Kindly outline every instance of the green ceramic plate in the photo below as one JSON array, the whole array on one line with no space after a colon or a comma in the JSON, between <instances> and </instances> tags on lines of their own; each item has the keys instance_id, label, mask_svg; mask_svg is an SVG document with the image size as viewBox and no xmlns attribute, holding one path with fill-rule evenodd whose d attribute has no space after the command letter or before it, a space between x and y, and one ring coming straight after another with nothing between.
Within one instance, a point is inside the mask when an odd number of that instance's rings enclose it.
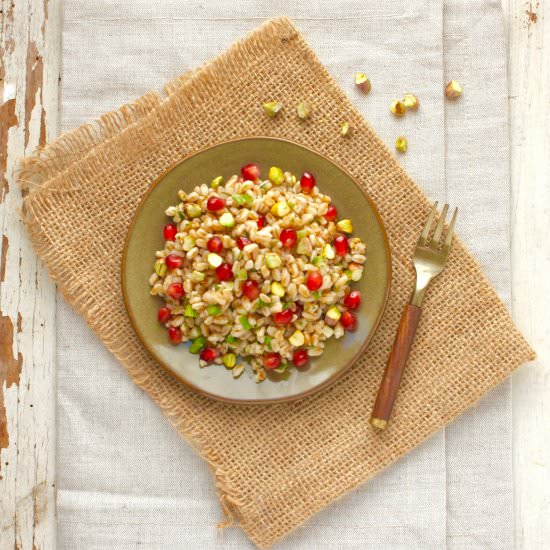
<instances>
[{"instance_id":1,"label":"green ceramic plate","mask_svg":"<svg viewBox=\"0 0 550 550\"><path fill-rule=\"evenodd\" d=\"M142 343L159 364L184 383L200 393L220 400L242 403L255 403L291 400L308 395L325 387L339 377L366 347L379 323L388 297L391 277L390 254L386 234L375 206L368 196L348 174L325 157L294 143L272 138L250 138L223 143L188 157L170 169L155 181L139 206L129 230L123 255L122 280L124 298L131 321ZM239 379L233 379L230 371L215 365L200 369L198 365L198 356L189 354L185 345L175 347L168 343L166 331L156 320L157 310L161 303L159 298L150 296L148 280L151 273L155 251L163 248L162 228L166 221L164 209L177 201L177 190L182 189L188 192L195 186L209 181L217 175L229 176L240 172L240 167L250 162L258 163L265 175L272 164L297 174L306 170L315 174L318 185L323 192L331 196L341 217L350 218L354 226L354 234L366 242L368 258L362 281L353 284L362 292L363 301L357 312L358 328L356 332L347 334L340 340L330 339L323 355L312 360L309 370L299 372L294 368L286 379L267 379L258 385L251 374L245 371Z\"/></svg>"}]
</instances>

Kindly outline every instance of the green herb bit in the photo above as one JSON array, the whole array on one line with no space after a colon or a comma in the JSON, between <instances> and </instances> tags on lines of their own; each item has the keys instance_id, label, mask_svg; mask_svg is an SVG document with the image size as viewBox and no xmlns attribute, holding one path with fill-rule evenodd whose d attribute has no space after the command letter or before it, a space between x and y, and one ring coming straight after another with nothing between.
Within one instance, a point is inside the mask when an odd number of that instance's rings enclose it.
<instances>
[{"instance_id":1,"label":"green herb bit","mask_svg":"<svg viewBox=\"0 0 550 550\"><path fill-rule=\"evenodd\" d=\"M319 291L315 291L314 293L313 291L313 296L317 301L320 297L320 295Z\"/></svg>"},{"instance_id":2,"label":"green herb bit","mask_svg":"<svg viewBox=\"0 0 550 550\"><path fill-rule=\"evenodd\" d=\"M209 315L216 316L220 314L222 310L220 306L213 304L215 305L210 305L207 307L207 311Z\"/></svg>"},{"instance_id":3,"label":"green herb bit","mask_svg":"<svg viewBox=\"0 0 550 550\"><path fill-rule=\"evenodd\" d=\"M252 327L247 317L243 315L244 316L240 316L238 320L239 320L240 323L245 330L250 330Z\"/></svg>"},{"instance_id":4,"label":"green herb bit","mask_svg":"<svg viewBox=\"0 0 550 550\"><path fill-rule=\"evenodd\" d=\"M193 340L189 349L190 353L194 354L198 354L205 347L207 342L205 337L199 336L201 337L198 337Z\"/></svg>"},{"instance_id":5,"label":"green herb bit","mask_svg":"<svg viewBox=\"0 0 550 550\"><path fill-rule=\"evenodd\" d=\"M188 304L185 306L184 315L186 317L194 318L199 317L199 313L195 310L193 308L190 304Z\"/></svg>"},{"instance_id":6,"label":"green herb bit","mask_svg":"<svg viewBox=\"0 0 550 550\"><path fill-rule=\"evenodd\" d=\"M239 340L235 337L231 335L227 335L225 339L226 342L232 344L238 341Z\"/></svg>"},{"instance_id":7,"label":"green herb bit","mask_svg":"<svg viewBox=\"0 0 550 550\"><path fill-rule=\"evenodd\" d=\"M233 193L232 198L238 205L244 205L252 203L253 199L250 195L246 194L234 194Z\"/></svg>"},{"instance_id":8,"label":"green herb bit","mask_svg":"<svg viewBox=\"0 0 550 550\"><path fill-rule=\"evenodd\" d=\"M265 344L267 349L271 350L272 349L271 346L272 337L268 335L267 334L264 338L264 344Z\"/></svg>"}]
</instances>

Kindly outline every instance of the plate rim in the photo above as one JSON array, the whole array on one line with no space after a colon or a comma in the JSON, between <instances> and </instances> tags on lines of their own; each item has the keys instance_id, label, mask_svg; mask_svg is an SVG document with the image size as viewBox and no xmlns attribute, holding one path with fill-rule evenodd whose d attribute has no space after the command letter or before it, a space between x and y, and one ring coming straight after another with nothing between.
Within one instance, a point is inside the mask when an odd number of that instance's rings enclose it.
<instances>
[{"instance_id":1,"label":"plate rim","mask_svg":"<svg viewBox=\"0 0 550 550\"><path fill-rule=\"evenodd\" d=\"M260 405L284 403L300 400L327 389L342 377L365 351L376 333L386 310L392 286L392 262L390 245L386 229L376 205L368 193L347 170L324 154L306 146L285 138L266 136L247 136L222 141L202 148L186 155L181 159L171 165L155 178L144 194L134 212L127 231L122 252L121 271L121 283L124 306L131 324L142 346L149 355L160 367L177 380L196 393L219 402L235 405ZM264 399L234 399L218 395L207 391L193 384L175 372L162 360L156 356L141 334L130 308L126 288L126 259L131 236L140 213L149 196L156 188L166 175L177 167L191 158L221 146L251 140L260 140L282 142L305 150L324 159L335 166L345 174L362 193L372 209L381 229L387 261L386 272L386 284L383 303L371 330L363 343L349 361L335 374L320 384L302 392L289 396Z\"/></svg>"}]
</instances>

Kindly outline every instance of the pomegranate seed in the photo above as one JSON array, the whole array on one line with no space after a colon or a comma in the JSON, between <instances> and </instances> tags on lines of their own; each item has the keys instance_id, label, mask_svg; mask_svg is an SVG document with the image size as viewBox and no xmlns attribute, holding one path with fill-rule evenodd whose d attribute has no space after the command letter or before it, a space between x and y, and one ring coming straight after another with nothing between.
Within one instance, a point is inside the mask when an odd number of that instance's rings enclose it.
<instances>
[{"instance_id":1,"label":"pomegranate seed","mask_svg":"<svg viewBox=\"0 0 550 550\"><path fill-rule=\"evenodd\" d=\"M243 294L250 300L253 301L259 296L260 292L259 284L253 280L247 280L243 283L242 290Z\"/></svg>"},{"instance_id":2,"label":"pomegranate seed","mask_svg":"<svg viewBox=\"0 0 550 550\"><path fill-rule=\"evenodd\" d=\"M340 256L344 256L348 253L349 249L348 239L343 235L338 235L334 240L334 244L335 252Z\"/></svg>"},{"instance_id":3,"label":"pomegranate seed","mask_svg":"<svg viewBox=\"0 0 550 550\"><path fill-rule=\"evenodd\" d=\"M185 294L185 292L183 288L183 285L179 283L173 283L171 284L170 284L167 290L168 295L174 300L179 301Z\"/></svg>"},{"instance_id":4,"label":"pomegranate seed","mask_svg":"<svg viewBox=\"0 0 550 550\"><path fill-rule=\"evenodd\" d=\"M316 182L315 178L312 174L308 172L304 172L302 176L301 177L300 182L301 188L304 193L308 194L312 192Z\"/></svg>"},{"instance_id":5,"label":"pomegranate seed","mask_svg":"<svg viewBox=\"0 0 550 550\"><path fill-rule=\"evenodd\" d=\"M208 198L207 203L207 210L212 211L218 211L222 210L225 206L225 201L221 198L216 196L212 196Z\"/></svg>"},{"instance_id":6,"label":"pomegranate seed","mask_svg":"<svg viewBox=\"0 0 550 550\"><path fill-rule=\"evenodd\" d=\"M286 325L290 323L292 319L293 314L292 310L288 309L286 309L281 312L274 313L273 315L273 319L276 325Z\"/></svg>"},{"instance_id":7,"label":"pomegranate seed","mask_svg":"<svg viewBox=\"0 0 550 550\"><path fill-rule=\"evenodd\" d=\"M225 263L217 267L215 271L216 271L216 275L219 281L230 281L234 279L234 275L232 269L232 265Z\"/></svg>"},{"instance_id":8,"label":"pomegranate seed","mask_svg":"<svg viewBox=\"0 0 550 550\"><path fill-rule=\"evenodd\" d=\"M336 208L334 205L330 204L324 217L325 217L327 221L334 221L337 217L338 213Z\"/></svg>"},{"instance_id":9,"label":"pomegranate seed","mask_svg":"<svg viewBox=\"0 0 550 550\"><path fill-rule=\"evenodd\" d=\"M253 163L251 163L246 165L241 168L241 173L244 180L249 180L255 182L259 179L260 175L260 170L259 166Z\"/></svg>"},{"instance_id":10,"label":"pomegranate seed","mask_svg":"<svg viewBox=\"0 0 550 550\"><path fill-rule=\"evenodd\" d=\"M319 271L310 271L308 275L306 280L306 284L307 288L311 291L316 291L320 289L323 283L323 277Z\"/></svg>"},{"instance_id":11,"label":"pomegranate seed","mask_svg":"<svg viewBox=\"0 0 550 550\"><path fill-rule=\"evenodd\" d=\"M213 362L217 357L218 359L219 354L218 350L216 348L212 348L206 347L208 348L203 349L200 354L200 359L209 363Z\"/></svg>"},{"instance_id":12,"label":"pomegranate seed","mask_svg":"<svg viewBox=\"0 0 550 550\"><path fill-rule=\"evenodd\" d=\"M175 254L169 254L165 259L166 266L171 269L174 269L182 267L183 263L183 258Z\"/></svg>"},{"instance_id":13,"label":"pomegranate seed","mask_svg":"<svg viewBox=\"0 0 550 550\"><path fill-rule=\"evenodd\" d=\"M171 316L171 311L166 307L160 307L158 311L157 317L159 322L164 323L165 323L170 320Z\"/></svg>"},{"instance_id":14,"label":"pomegranate seed","mask_svg":"<svg viewBox=\"0 0 550 550\"><path fill-rule=\"evenodd\" d=\"M274 352L270 352L263 355L263 364L266 369L271 370L275 369L279 367L281 363L281 358L279 354Z\"/></svg>"},{"instance_id":15,"label":"pomegranate seed","mask_svg":"<svg viewBox=\"0 0 550 550\"><path fill-rule=\"evenodd\" d=\"M291 249L290 248L294 247L297 241L297 234L294 229L286 228L281 231L280 236L280 240L284 247Z\"/></svg>"},{"instance_id":16,"label":"pomegranate seed","mask_svg":"<svg viewBox=\"0 0 550 550\"><path fill-rule=\"evenodd\" d=\"M306 349L302 348L298 348L300 349L295 350L293 354L292 361L295 366L299 368L304 366L308 363L309 357Z\"/></svg>"},{"instance_id":17,"label":"pomegranate seed","mask_svg":"<svg viewBox=\"0 0 550 550\"><path fill-rule=\"evenodd\" d=\"M164 239L170 241L174 241L177 232L177 228L175 224L167 224L166 226L165 224L163 231Z\"/></svg>"},{"instance_id":18,"label":"pomegranate seed","mask_svg":"<svg viewBox=\"0 0 550 550\"><path fill-rule=\"evenodd\" d=\"M257 225L258 229L262 229L265 225L266 224L266 220L265 216L260 216L257 221Z\"/></svg>"},{"instance_id":19,"label":"pomegranate seed","mask_svg":"<svg viewBox=\"0 0 550 550\"><path fill-rule=\"evenodd\" d=\"M354 331L357 327L357 320L355 316L352 312L348 311L345 311L342 315L340 321L346 331Z\"/></svg>"},{"instance_id":20,"label":"pomegranate seed","mask_svg":"<svg viewBox=\"0 0 550 550\"><path fill-rule=\"evenodd\" d=\"M170 342L174 345L181 343L182 339L182 332L180 328L178 327L169 327L168 330L168 335Z\"/></svg>"},{"instance_id":21,"label":"pomegranate seed","mask_svg":"<svg viewBox=\"0 0 550 550\"><path fill-rule=\"evenodd\" d=\"M352 310L356 309L360 304L361 300L361 295L359 291L354 290L349 293L344 299L344 305L348 308Z\"/></svg>"},{"instance_id":22,"label":"pomegranate seed","mask_svg":"<svg viewBox=\"0 0 550 550\"><path fill-rule=\"evenodd\" d=\"M247 245L251 243L250 239L249 239L246 237L242 236L237 238L236 243L239 249L241 250Z\"/></svg>"},{"instance_id":23,"label":"pomegranate seed","mask_svg":"<svg viewBox=\"0 0 550 550\"><path fill-rule=\"evenodd\" d=\"M220 253L223 249L223 244L222 240L218 237L214 236L208 240L207 245L208 250L213 253Z\"/></svg>"}]
</instances>

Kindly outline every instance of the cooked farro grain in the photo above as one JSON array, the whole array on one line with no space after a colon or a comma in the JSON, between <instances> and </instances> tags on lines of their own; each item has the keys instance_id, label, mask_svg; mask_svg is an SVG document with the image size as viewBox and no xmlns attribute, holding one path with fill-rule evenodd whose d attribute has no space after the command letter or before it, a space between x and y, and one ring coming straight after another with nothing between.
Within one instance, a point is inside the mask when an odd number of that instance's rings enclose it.
<instances>
[{"instance_id":1,"label":"cooked farro grain","mask_svg":"<svg viewBox=\"0 0 550 550\"><path fill-rule=\"evenodd\" d=\"M233 370L235 380L242 373L242 364L236 361L233 354L246 358L254 371L257 383L266 379L266 369L282 373L292 364L301 369L307 362L307 357L322 355L327 338L342 338L345 330L355 330L356 317L341 314L359 307L360 296L357 291L350 293L350 284L361 279L366 258L366 245L357 237L349 238L337 230L337 214L330 197L320 192L312 175L306 172L299 182L292 173L284 172L284 182L278 185L268 179L252 181L250 174L260 173L253 164L243 168L243 177L231 176L222 186L220 178L214 178L215 189L204 184L196 187L191 193L178 192L179 203L166 209L166 215L173 221L165 227L165 248L156 252L154 272L150 277L151 294L163 298L165 303L159 311L159 319L167 327L170 341L174 344L191 340L190 353L200 353L199 365L222 364ZM275 167L270 173L283 173Z\"/></svg>"}]
</instances>

